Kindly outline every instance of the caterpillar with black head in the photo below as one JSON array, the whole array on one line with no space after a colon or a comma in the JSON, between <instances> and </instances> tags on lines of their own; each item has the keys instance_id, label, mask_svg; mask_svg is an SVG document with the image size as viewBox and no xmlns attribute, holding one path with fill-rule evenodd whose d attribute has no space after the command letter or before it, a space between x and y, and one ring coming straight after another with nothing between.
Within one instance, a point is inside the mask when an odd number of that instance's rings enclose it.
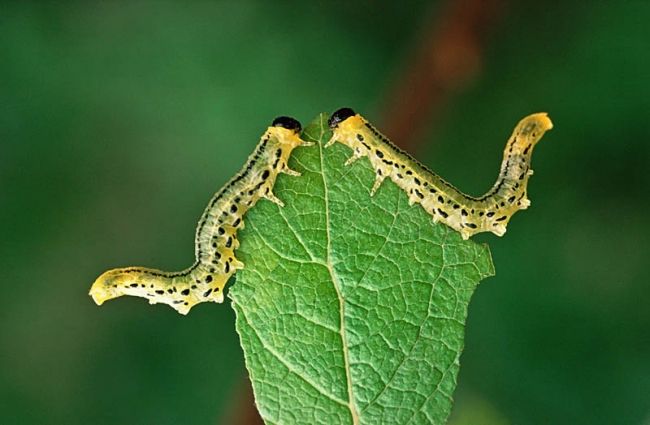
<instances>
[{"instance_id":1,"label":"caterpillar with black head","mask_svg":"<svg viewBox=\"0 0 650 425\"><path fill-rule=\"evenodd\" d=\"M506 231L506 226L514 213L531 205L526 193L529 177L534 173L530 166L531 157L534 147L546 131L551 129L553 125L546 113L538 113L527 116L518 123L506 145L500 173L494 186L483 196L473 197L463 193L405 152L398 148L361 116L349 108L343 108L336 111L329 119L329 125L333 132L332 137L326 147L337 141L353 150L352 156L347 160L346 166L365 156L368 157L376 175L374 184L370 192L372 196L385 179L389 178L408 194L410 204L419 203L433 218L434 222L441 222L458 231L465 240L477 233L489 231L501 237Z\"/></svg>"},{"instance_id":2,"label":"caterpillar with black head","mask_svg":"<svg viewBox=\"0 0 650 425\"><path fill-rule=\"evenodd\" d=\"M99 305L108 300L126 295L148 298L150 304L162 303L168 304L182 314L187 314L194 305L203 302L224 302L223 288L228 280L243 264L235 258L234 251L240 246L236 236L237 230L244 227L243 216L261 197L283 207L282 201L275 196L272 190L278 174L283 173L298 177L300 173L289 168L287 162L294 148L313 144L300 139L301 124L291 117L278 117L265 132L255 150L249 157L243 168L220 190L212 197L197 226L195 241L196 262L188 269L177 272L168 272L140 267L131 267L109 270L97 278L90 290L93 300Z\"/></svg>"}]
</instances>

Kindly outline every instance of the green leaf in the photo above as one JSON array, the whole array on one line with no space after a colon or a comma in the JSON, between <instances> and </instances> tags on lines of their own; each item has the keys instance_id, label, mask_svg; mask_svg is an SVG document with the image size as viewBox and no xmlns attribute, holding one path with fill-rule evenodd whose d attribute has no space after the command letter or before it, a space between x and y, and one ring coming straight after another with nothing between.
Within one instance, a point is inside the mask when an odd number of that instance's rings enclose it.
<instances>
[{"instance_id":1,"label":"green leaf","mask_svg":"<svg viewBox=\"0 0 650 425\"><path fill-rule=\"evenodd\" d=\"M339 144L323 149L331 134L323 114L305 129L303 139L317 142L314 146L297 150L289 163L304 176L279 178L274 192L286 203L284 209L263 200L248 214L238 254L245 264L230 292L237 318L237 326L260 413L267 423L352 424L403 424L444 423L450 411L462 349L468 303L479 281L495 273L487 246L463 240L457 232L434 222L419 206L409 206L406 194L391 182L385 182L373 198L368 194L375 176L366 158L346 167L344 164L351 151Z\"/></svg>"}]
</instances>

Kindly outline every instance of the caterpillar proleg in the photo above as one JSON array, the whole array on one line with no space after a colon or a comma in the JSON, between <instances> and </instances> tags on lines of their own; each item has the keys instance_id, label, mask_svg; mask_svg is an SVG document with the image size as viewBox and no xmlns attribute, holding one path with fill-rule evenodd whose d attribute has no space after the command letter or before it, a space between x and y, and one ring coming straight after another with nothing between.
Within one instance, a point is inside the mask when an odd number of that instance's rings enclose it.
<instances>
[{"instance_id":1,"label":"caterpillar proleg","mask_svg":"<svg viewBox=\"0 0 650 425\"><path fill-rule=\"evenodd\" d=\"M504 235L508 223L514 213L531 205L526 192L529 177L533 174L530 164L533 148L546 131L552 128L552 123L546 113L538 113L527 116L518 123L506 145L500 173L493 187L484 196L474 197L464 194L392 143L361 116L349 108L341 108L329 118L329 126L333 131L333 135L326 147L338 141L353 150L346 166L367 155L375 172L375 181L370 193L373 195L385 179L389 178L408 194L410 204L419 203L433 218L434 222L440 222L460 232L463 239L467 239L478 232L491 232L499 236Z\"/></svg>"},{"instance_id":2,"label":"caterpillar proleg","mask_svg":"<svg viewBox=\"0 0 650 425\"><path fill-rule=\"evenodd\" d=\"M163 303L169 305L182 314L187 314L194 305L203 302L224 302L223 288L228 280L243 264L236 259L234 252L239 245L236 235L238 229L244 226L244 214L262 197L283 207L283 202L273 194L273 188L279 172L299 177L300 173L289 168L287 162L294 148L312 145L300 139L301 124L296 120L288 117L278 117L265 132L255 150L249 157L243 168L220 190L212 197L197 226L195 241L196 262L188 269L177 272L168 272L140 267L131 267L109 270L97 278L90 290L93 300L99 305L108 300L125 295L147 298L150 304Z\"/></svg>"}]
</instances>

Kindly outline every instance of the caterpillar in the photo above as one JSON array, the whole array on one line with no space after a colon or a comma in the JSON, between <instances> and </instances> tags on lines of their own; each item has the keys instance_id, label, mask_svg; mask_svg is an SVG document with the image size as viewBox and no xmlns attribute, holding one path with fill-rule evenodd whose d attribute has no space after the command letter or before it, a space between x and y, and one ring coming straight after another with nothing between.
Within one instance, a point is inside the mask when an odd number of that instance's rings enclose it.
<instances>
[{"instance_id":1,"label":"caterpillar","mask_svg":"<svg viewBox=\"0 0 650 425\"><path fill-rule=\"evenodd\" d=\"M294 148L313 144L300 139L301 124L291 117L277 117L265 132L255 150L249 157L243 168L212 197L197 226L195 241L195 263L184 271L170 272L140 267L131 267L109 270L98 277L88 293L99 306L108 300L125 295L147 298L150 304L166 303L185 316L194 305L203 302L224 302L223 288L230 277L244 265L235 257L234 251L240 246L236 236L237 230L244 227L243 216L261 197L283 207L283 202L274 195L273 189L278 173L299 176L299 172L289 168L287 162Z\"/></svg>"},{"instance_id":2,"label":"caterpillar","mask_svg":"<svg viewBox=\"0 0 650 425\"><path fill-rule=\"evenodd\" d=\"M465 240L477 233L489 231L501 237L506 231L506 227L513 214L530 206L530 202L527 196L527 186L529 178L533 173L530 164L533 148L546 131L551 129L553 125L546 113L538 113L527 116L518 123L506 145L499 175L493 187L481 197L473 197L463 193L391 142L365 119L350 108L341 108L332 114L328 123L333 132L332 138L326 143L326 147L338 142L352 149L353 153L346 163L348 165L367 155L375 172L375 181L370 191L371 197L388 177L409 195L409 204L419 203L433 218L433 222L440 222L458 231Z\"/></svg>"}]
</instances>

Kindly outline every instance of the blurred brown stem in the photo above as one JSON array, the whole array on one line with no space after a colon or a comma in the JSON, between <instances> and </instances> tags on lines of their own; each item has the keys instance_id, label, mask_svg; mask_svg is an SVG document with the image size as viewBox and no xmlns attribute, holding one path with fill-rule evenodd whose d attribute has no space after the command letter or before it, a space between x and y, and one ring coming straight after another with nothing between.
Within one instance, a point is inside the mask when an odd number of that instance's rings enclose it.
<instances>
[{"instance_id":1,"label":"blurred brown stem","mask_svg":"<svg viewBox=\"0 0 650 425\"><path fill-rule=\"evenodd\" d=\"M388 91L381 123L383 132L408 151L415 151L423 132L429 129L428 124L437 120L452 95L460 90L479 74L482 66L483 52L489 33L502 14L505 0L450 0L426 27L430 29L424 32L414 55L405 64L401 76L397 78L394 87Z\"/></svg>"},{"instance_id":2,"label":"blurred brown stem","mask_svg":"<svg viewBox=\"0 0 650 425\"><path fill-rule=\"evenodd\" d=\"M253 425L265 425L255 405L253 392L250 380L248 376L245 376L236 389L236 394L233 398L232 396L233 402L229 411L221 418L219 423L230 425L230 424Z\"/></svg>"}]
</instances>

